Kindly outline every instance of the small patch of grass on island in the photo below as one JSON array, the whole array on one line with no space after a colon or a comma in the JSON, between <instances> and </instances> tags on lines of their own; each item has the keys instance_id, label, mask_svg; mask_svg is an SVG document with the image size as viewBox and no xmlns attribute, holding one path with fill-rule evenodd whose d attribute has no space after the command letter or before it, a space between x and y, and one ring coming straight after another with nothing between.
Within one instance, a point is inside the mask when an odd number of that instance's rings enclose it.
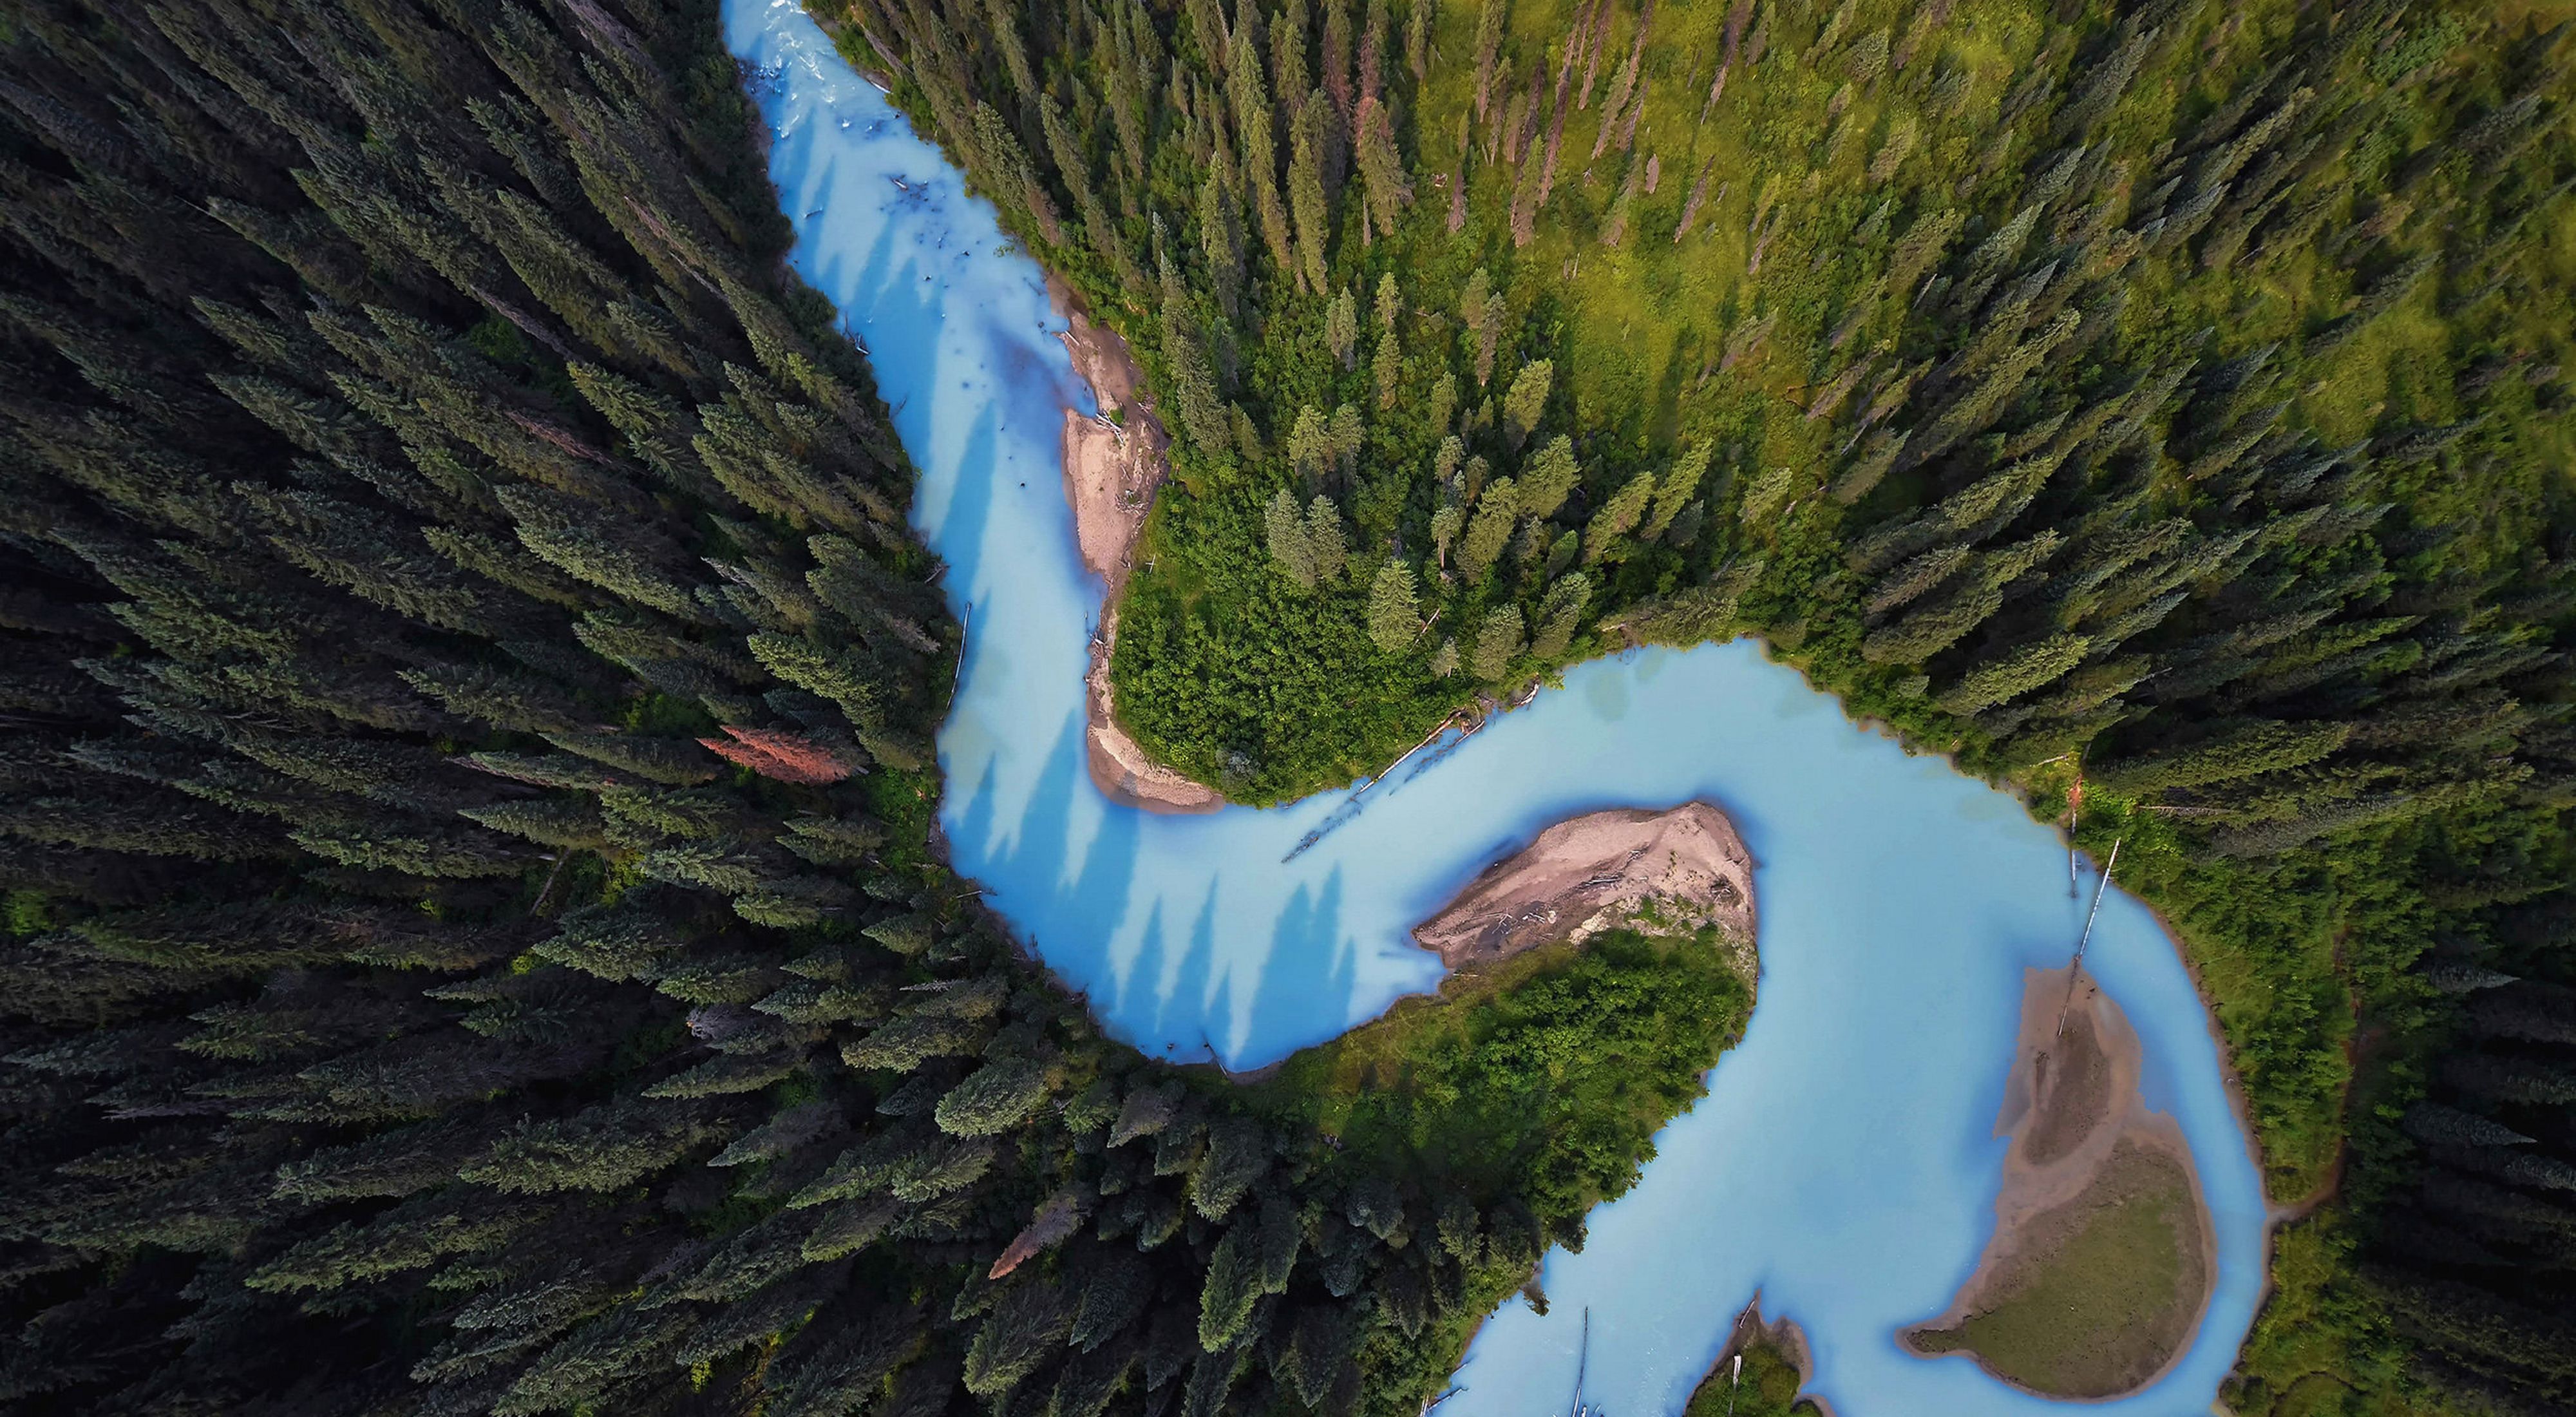
<instances>
[{"instance_id":1,"label":"small patch of grass on island","mask_svg":"<svg viewBox=\"0 0 2576 1417\"><path fill-rule=\"evenodd\" d=\"M1694 1391L1683 1417L1821 1417L1822 1410L1812 1401L1801 1398L1802 1375L1787 1353L1768 1341L1756 1340L1738 1349L1743 1359L1740 1375L1735 1371L1731 1354L1722 1358Z\"/></svg>"},{"instance_id":2,"label":"small patch of grass on island","mask_svg":"<svg viewBox=\"0 0 2576 1417\"><path fill-rule=\"evenodd\" d=\"M2123 1143L2081 1195L2032 1222L2030 1248L2006 1261L1999 1277L1999 1298L1952 1327L1915 1329L1906 1338L1919 1353L1970 1352L1991 1372L2020 1386L2051 1397L2092 1398L2127 1392L2147 1382L2184 1343L2206 1287L2189 1176L2173 1158L2148 1148Z\"/></svg>"}]
</instances>

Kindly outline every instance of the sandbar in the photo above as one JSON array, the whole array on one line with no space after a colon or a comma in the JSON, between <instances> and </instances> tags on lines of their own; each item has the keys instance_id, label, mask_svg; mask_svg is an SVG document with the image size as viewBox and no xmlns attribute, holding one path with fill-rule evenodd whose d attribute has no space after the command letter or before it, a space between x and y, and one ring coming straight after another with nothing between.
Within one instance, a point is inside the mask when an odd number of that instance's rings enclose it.
<instances>
[{"instance_id":1,"label":"sandbar","mask_svg":"<svg viewBox=\"0 0 2576 1417\"><path fill-rule=\"evenodd\" d=\"M2140 1092L2143 1046L2121 1012L2090 978L2062 968L2028 971L2016 1055L1996 1131L2011 1138L1996 1206L1997 1227L1975 1270L1941 1318L1903 1331L1904 1346L1921 1355L1963 1352L2004 1382L2039 1396L2105 1401L2143 1389L2161 1378L2186 1352L2213 1290L2217 1269L2215 1234L2187 1142L2176 1119L2149 1110Z\"/></svg>"},{"instance_id":2,"label":"sandbar","mask_svg":"<svg viewBox=\"0 0 2576 1417\"><path fill-rule=\"evenodd\" d=\"M1666 810L1620 808L1574 817L1547 827L1525 848L1489 866L1440 911L1413 930L1413 937L1452 968L1498 961L1545 944L1586 938L1608 928L1633 928L1655 934L1686 933L1711 924L1722 928L1749 979L1752 974L1756 919L1750 854L1724 812L1694 800Z\"/></svg>"},{"instance_id":3,"label":"sandbar","mask_svg":"<svg viewBox=\"0 0 2576 1417\"><path fill-rule=\"evenodd\" d=\"M1154 760L1116 721L1108 668L1116 631L1118 600L1155 493L1168 473L1168 436L1158 420L1129 347L1119 335L1093 321L1066 287L1049 275L1048 293L1069 327L1061 334L1077 375L1091 389L1101 414L1094 418L1067 406L1062 437L1063 476L1082 561L1107 587L1100 630L1091 643L1087 685L1087 762L1094 783L1112 800L1154 812L1209 813L1226 804L1221 794Z\"/></svg>"}]
</instances>

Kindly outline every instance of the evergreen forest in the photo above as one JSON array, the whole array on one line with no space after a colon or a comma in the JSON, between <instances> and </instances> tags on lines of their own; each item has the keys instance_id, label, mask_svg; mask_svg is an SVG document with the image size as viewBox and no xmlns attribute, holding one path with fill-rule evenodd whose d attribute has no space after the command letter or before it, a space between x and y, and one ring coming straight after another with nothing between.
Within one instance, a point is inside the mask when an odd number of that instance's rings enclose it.
<instances>
[{"instance_id":1,"label":"evergreen forest","mask_svg":"<svg viewBox=\"0 0 2576 1417\"><path fill-rule=\"evenodd\" d=\"M789 238L713 0L0 0L0 1411L165 1414L1417 1414L1472 1330L1633 1176L1751 1006L1708 942L1612 938L1477 997L1251 1088L1138 1057L1026 959L937 850L933 747L962 640L906 516L913 478L861 354L781 261ZM2560 0L813 0L816 13L1145 364L1172 458L1111 665L1126 726L1161 758L1247 802L1280 801L1372 771L1432 730L1619 646L1756 635L1851 708L2062 815L2177 927L2243 1075L2280 1230L2271 1297L2224 1396L2244 1415L2576 1411L2576 745L2568 677L2575 44Z\"/></svg>"},{"instance_id":2,"label":"evergreen forest","mask_svg":"<svg viewBox=\"0 0 2576 1417\"><path fill-rule=\"evenodd\" d=\"M2569 368L2576 253L2571 6L2546 0L1354 0L828 0L841 45L962 162L1024 240L1142 353L1173 447L1110 666L1121 720L1145 748L1238 801L1276 802L1372 773L1437 727L1494 712L1593 654L1751 634L1863 716L2071 823L2177 929L2241 1072L2279 1232L2271 1298L2224 1396L2239 1414L2576 1411L2576 750L2566 649L2576 607Z\"/></svg>"},{"instance_id":3,"label":"evergreen forest","mask_svg":"<svg viewBox=\"0 0 2576 1417\"><path fill-rule=\"evenodd\" d=\"M1032 968L932 847L936 728L960 648L928 555L905 528L911 477L860 355L779 261L786 241L740 73L701 0L211 0L173 5L13 3L0 36L0 161L7 185L0 332L0 891L0 1411L55 1414L870 1414L1328 1411L1409 1414L1446 1376L1468 1331L1633 1175L1750 1007L1734 974L1641 940L1536 971L1526 989L1390 1056L1370 1116L1406 1106L1412 1053L1516 1130L1411 1141L1385 1121L1347 1152L1314 1119L1333 1086L1264 1100L1102 1039L1079 1002Z\"/></svg>"}]
</instances>

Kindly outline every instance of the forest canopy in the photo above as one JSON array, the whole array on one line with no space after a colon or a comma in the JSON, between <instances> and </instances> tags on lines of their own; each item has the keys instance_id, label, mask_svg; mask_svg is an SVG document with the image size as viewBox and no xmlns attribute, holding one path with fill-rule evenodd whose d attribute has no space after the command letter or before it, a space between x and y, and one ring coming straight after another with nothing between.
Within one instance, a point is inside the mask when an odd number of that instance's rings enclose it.
<instances>
[{"instance_id":1,"label":"forest canopy","mask_svg":"<svg viewBox=\"0 0 2576 1417\"><path fill-rule=\"evenodd\" d=\"M1637 1173L1653 1127L1689 1101L1742 1015L1689 976L1628 972L1625 993L1532 993L1514 1018L1563 1038L1610 1007L1653 1049L1575 1048L1565 1080L1515 1079L1539 1117L1500 1153L1466 1137L1461 1182L1342 1160L1310 1118L1255 1109L1227 1082L1142 1059L1032 966L933 848L934 732L961 648L927 553L905 526L913 479L860 354L780 261L787 241L740 71L699 0L219 0L176 6L14 4L0 29L0 714L0 1409L47 1412L877 1414L1416 1410L1473 1324ZM1637 1124L1606 1140L1557 1091L1650 1098ZM1583 1143L1580 1171L1534 1167Z\"/></svg>"},{"instance_id":2,"label":"forest canopy","mask_svg":"<svg viewBox=\"0 0 2576 1417\"><path fill-rule=\"evenodd\" d=\"M1753 634L1847 705L2060 815L2178 928L2243 1074L2272 1199L2314 1217L2281 1241L2281 1282L2227 1395L2239 1412L2406 1411L2493 1400L2553 1412L2576 1400L2571 1351L2570 909L2569 560L2569 18L2560 4L2154 0L1483 0L988 4L982 26L920 0L834 0L844 47L956 154L1018 232L1145 355L1174 462L1124 598L1111 671L1121 722L1149 751L1241 801L1274 802L1368 774L1453 716L1486 714L1587 655Z\"/></svg>"},{"instance_id":3,"label":"forest canopy","mask_svg":"<svg viewBox=\"0 0 2576 1417\"><path fill-rule=\"evenodd\" d=\"M913 481L862 358L792 275L752 112L707 0L15 0L0 26L0 833L0 1403L40 1411L289 1413L1418 1412L1473 1323L1618 1191L1742 1020L1729 980L1646 943L1606 948L1454 1020L1418 1073L1513 1124L1470 1128L1400 1092L1274 1101L1137 1057L1031 968L933 849L934 733L961 640L904 517ZM1283 0L836 0L816 8L1051 266L1142 352L1175 458L1111 666L1127 725L1156 754L1248 801L1278 800L1372 770L1437 724L1616 647L1756 634L1848 705L2056 810L2083 775L2078 833L2176 924L2242 1069L2273 1198L2315 1212L2278 1239L2274 1293L2226 1394L2239 1413L2554 1411L2576 1402L2576 1046L2568 709L2568 39L2558 4L2146 0ZM1572 1044L1543 1076L1487 1064L1519 1035ZM1440 1121L1436 1158L1393 1141Z\"/></svg>"}]
</instances>

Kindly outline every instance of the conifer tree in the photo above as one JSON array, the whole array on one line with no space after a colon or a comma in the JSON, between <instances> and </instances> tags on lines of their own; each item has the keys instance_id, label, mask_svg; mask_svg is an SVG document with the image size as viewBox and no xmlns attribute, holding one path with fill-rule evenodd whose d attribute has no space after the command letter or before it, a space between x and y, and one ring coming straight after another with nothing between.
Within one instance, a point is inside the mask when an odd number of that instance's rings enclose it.
<instances>
[{"instance_id":1,"label":"conifer tree","mask_svg":"<svg viewBox=\"0 0 2576 1417\"><path fill-rule=\"evenodd\" d=\"M2089 642L2082 636L2060 634L2022 647L1975 668L1939 699L1943 707L1957 713L1973 713L2028 693L2058 679L2080 662Z\"/></svg>"},{"instance_id":2,"label":"conifer tree","mask_svg":"<svg viewBox=\"0 0 2576 1417\"><path fill-rule=\"evenodd\" d=\"M1535 521L1550 517L1560 508L1580 480L1581 470L1575 458L1570 435L1559 435L1544 445L1525 462L1519 481L1518 507L1522 513Z\"/></svg>"},{"instance_id":3,"label":"conifer tree","mask_svg":"<svg viewBox=\"0 0 2576 1417\"><path fill-rule=\"evenodd\" d=\"M1371 640L1381 652L1391 654L1400 652L1414 641L1421 628L1416 592L1416 580L1411 566L1398 557L1387 561L1373 579L1368 610L1368 627Z\"/></svg>"},{"instance_id":4,"label":"conifer tree","mask_svg":"<svg viewBox=\"0 0 2576 1417\"><path fill-rule=\"evenodd\" d=\"M953 1135L968 1137L991 1136L1008 1130L1024 1120L1046 1099L1049 1091L1044 1069L1031 1061L1007 1059L988 1063L939 1100L935 1115L941 1129Z\"/></svg>"},{"instance_id":5,"label":"conifer tree","mask_svg":"<svg viewBox=\"0 0 2576 1417\"><path fill-rule=\"evenodd\" d=\"M1586 525L1583 535L1583 553L1587 562L1599 562L1626 533L1636 527L1655 495L1658 479L1654 472L1644 471L1635 475L1605 502Z\"/></svg>"},{"instance_id":6,"label":"conifer tree","mask_svg":"<svg viewBox=\"0 0 2576 1417\"><path fill-rule=\"evenodd\" d=\"M1334 139L1330 101L1319 88L1307 97L1293 119L1288 184L1288 207L1295 220L1297 265L1300 280L1306 288L1319 294L1326 289L1333 221L1325 170L1326 155Z\"/></svg>"},{"instance_id":7,"label":"conifer tree","mask_svg":"<svg viewBox=\"0 0 2576 1417\"><path fill-rule=\"evenodd\" d=\"M1472 581L1482 581L1488 574L1510 538L1520 516L1517 490L1511 478L1499 478L1484 488L1466 528L1459 550L1460 569Z\"/></svg>"},{"instance_id":8,"label":"conifer tree","mask_svg":"<svg viewBox=\"0 0 2576 1417\"><path fill-rule=\"evenodd\" d=\"M1376 394L1376 406L1382 411L1393 408L1399 395L1402 378L1402 354L1395 334L1383 333L1377 340L1371 363L1372 381Z\"/></svg>"},{"instance_id":9,"label":"conifer tree","mask_svg":"<svg viewBox=\"0 0 2576 1417\"><path fill-rule=\"evenodd\" d=\"M1346 370L1354 367L1359 335L1356 305L1350 291L1346 288L1335 294L1327 309L1325 328L1326 343L1335 358Z\"/></svg>"},{"instance_id":10,"label":"conifer tree","mask_svg":"<svg viewBox=\"0 0 2576 1417\"><path fill-rule=\"evenodd\" d=\"M1511 665L1524 648L1524 623L1519 607L1506 604L1489 612L1480 623L1470 665L1471 670L1478 679L1490 683L1500 681L1509 671Z\"/></svg>"},{"instance_id":11,"label":"conifer tree","mask_svg":"<svg viewBox=\"0 0 2576 1417\"><path fill-rule=\"evenodd\" d=\"M1339 581L1347 561L1347 551L1340 510L1330 498L1318 495L1308 506L1305 522L1305 544L1316 581L1326 583Z\"/></svg>"},{"instance_id":12,"label":"conifer tree","mask_svg":"<svg viewBox=\"0 0 2576 1417\"><path fill-rule=\"evenodd\" d=\"M1283 488L1273 498L1269 505L1266 520L1268 547L1273 564L1301 587L1311 589L1318 580L1317 560L1305 518L1300 514L1293 496Z\"/></svg>"},{"instance_id":13,"label":"conifer tree","mask_svg":"<svg viewBox=\"0 0 2576 1417\"><path fill-rule=\"evenodd\" d=\"M1458 312L1466 333L1480 344L1484 339L1489 300L1493 292L1488 271L1480 266L1471 275L1462 293Z\"/></svg>"},{"instance_id":14,"label":"conifer tree","mask_svg":"<svg viewBox=\"0 0 2576 1417\"><path fill-rule=\"evenodd\" d=\"M1553 362L1541 359L1525 364L1514 376L1502 405L1502 422L1507 446L1516 451L1542 418L1553 378Z\"/></svg>"},{"instance_id":15,"label":"conifer tree","mask_svg":"<svg viewBox=\"0 0 2576 1417\"><path fill-rule=\"evenodd\" d=\"M1640 536L1649 540L1661 538L1684 506L1689 504L1697 491L1711 459L1711 446L1704 441L1690 446L1657 478L1651 512L1646 517Z\"/></svg>"},{"instance_id":16,"label":"conifer tree","mask_svg":"<svg viewBox=\"0 0 2576 1417\"><path fill-rule=\"evenodd\" d=\"M1540 630L1531 643L1532 653L1543 660L1557 660L1565 654L1591 597L1591 583L1583 572L1574 572L1552 585L1539 613Z\"/></svg>"},{"instance_id":17,"label":"conifer tree","mask_svg":"<svg viewBox=\"0 0 2576 1417\"><path fill-rule=\"evenodd\" d=\"M1239 229L1232 195L1218 178L1212 175L1201 187L1198 218L1205 257L1219 307L1231 320L1240 312L1244 277L1242 235Z\"/></svg>"}]
</instances>

